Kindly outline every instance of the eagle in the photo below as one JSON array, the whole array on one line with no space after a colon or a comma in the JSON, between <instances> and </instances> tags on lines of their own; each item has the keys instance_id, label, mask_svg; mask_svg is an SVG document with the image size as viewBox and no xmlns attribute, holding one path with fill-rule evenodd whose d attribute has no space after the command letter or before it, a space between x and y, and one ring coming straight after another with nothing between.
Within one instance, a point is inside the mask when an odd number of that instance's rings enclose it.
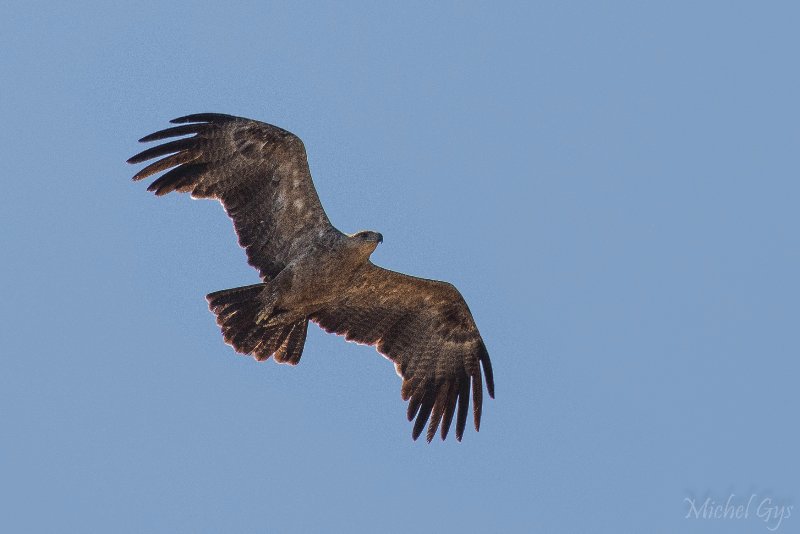
<instances>
[{"instance_id":1,"label":"eagle","mask_svg":"<svg viewBox=\"0 0 800 534\"><path fill-rule=\"evenodd\" d=\"M352 342L375 346L378 352L391 361L402 380L401 398L408 402L407 419L414 422L411 438L418 439L427 423L426 440L430 442L440 427L441 440L446 439L458 406L454 436L461 441L468 416L471 392L475 430L480 430L484 373L489 396L494 398L494 379L489 354L461 292L449 283L415 277L378 267L369 258L384 236L372 230L346 234L331 225L314 187L303 142L297 136L274 125L226 114L200 113L173 119L174 126L140 138L140 143L177 138L145 150L126 160L132 165L163 156L132 176L137 181L168 170L149 185L148 190L159 196L175 191L220 201L234 225L240 246L245 249L249 264L259 272L261 283L213 292L206 297L225 340L236 351L262 361L272 357L276 362L297 365L302 357L309 321Z\"/></svg>"}]
</instances>

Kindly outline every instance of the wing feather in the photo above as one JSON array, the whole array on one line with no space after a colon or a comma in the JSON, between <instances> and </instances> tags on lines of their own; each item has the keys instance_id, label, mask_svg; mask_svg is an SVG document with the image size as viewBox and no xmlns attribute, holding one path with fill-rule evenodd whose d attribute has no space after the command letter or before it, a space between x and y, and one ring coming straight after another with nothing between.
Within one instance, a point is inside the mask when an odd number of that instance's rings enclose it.
<instances>
[{"instance_id":1,"label":"wing feather","mask_svg":"<svg viewBox=\"0 0 800 534\"><path fill-rule=\"evenodd\" d=\"M190 124L173 127L158 131L143 137L138 142L149 142L163 139L171 137L176 137L200 132L205 126L201 123Z\"/></svg>"},{"instance_id":2,"label":"wing feather","mask_svg":"<svg viewBox=\"0 0 800 534\"><path fill-rule=\"evenodd\" d=\"M264 280L273 278L312 240L327 232L338 232L329 222L313 184L303 143L297 136L273 125L223 114L203 113L176 118L170 122L179 125L143 137L141 141L146 142L193 134L189 137L166 142L143 151L129 159L128 163L139 163L161 156L167 156L141 169L134 177L136 181L167 170L147 188L159 196L173 191L190 192L194 198L211 198L219 200L233 221L240 245L246 249L249 263L257 269Z\"/></svg>"},{"instance_id":3,"label":"wing feather","mask_svg":"<svg viewBox=\"0 0 800 534\"><path fill-rule=\"evenodd\" d=\"M442 440L447 437L454 415L456 419L456 440L462 440L472 395L474 427L479 431L482 412L483 390L483 372L490 397L494 398L494 384L490 359L468 307L460 293L450 284L408 276L378 267L370 263L356 275L356 282L338 299L310 317L327 331L343 335L346 339L364 344L375 345L379 352L394 362L402 378L401 397L409 402L407 412L408 421L415 420L411 436L416 440L428 423L426 439L431 442L439 427Z\"/></svg>"}]
</instances>

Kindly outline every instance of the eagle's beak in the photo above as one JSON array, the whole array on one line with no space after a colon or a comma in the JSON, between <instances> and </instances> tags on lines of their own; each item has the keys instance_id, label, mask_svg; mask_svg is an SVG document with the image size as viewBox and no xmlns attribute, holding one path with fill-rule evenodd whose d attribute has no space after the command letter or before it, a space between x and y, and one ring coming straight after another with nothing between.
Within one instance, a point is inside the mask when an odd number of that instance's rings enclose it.
<instances>
[{"instance_id":1,"label":"eagle's beak","mask_svg":"<svg viewBox=\"0 0 800 534\"><path fill-rule=\"evenodd\" d=\"M383 238L382 234L378 233L378 242L379 244L383 242Z\"/></svg>"}]
</instances>

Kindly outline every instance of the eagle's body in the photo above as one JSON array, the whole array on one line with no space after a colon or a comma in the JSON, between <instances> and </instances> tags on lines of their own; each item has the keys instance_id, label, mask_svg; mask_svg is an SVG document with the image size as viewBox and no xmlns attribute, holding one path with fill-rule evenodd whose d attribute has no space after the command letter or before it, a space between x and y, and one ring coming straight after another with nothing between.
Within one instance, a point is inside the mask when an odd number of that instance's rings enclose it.
<instances>
[{"instance_id":1,"label":"eagle's body","mask_svg":"<svg viewBox=\"0 0 800 534\"><path fill-rule=\"evenodd\" d=\"M493 397L492 369L489 357L467 305L458 291L451 284L408 276L375 266L369 257L383 238L378 232L366 231L350 235L340 232L329 222L314 188L302 142L291 133L268 124L228 115L200 114L172 120L181 125L146 136L141 142L194 134L147 150L127 160L132 164L167 155L134 175L135 181L171 168L147 188L160 196L174 190L191 193L194 198L218 198L232 220L249 262L260 272L261 284L214 292L207 297L226 341L237 351L262 360L273 356L277 362L297 364L301 357L309 319L327 331L343 335L349 340L376 346L379 352L394 362L398 374L403 378L402 397L409 401L408 418L416 420L412 436L416 439L430 418L427 435L430 442L441 422L441 439L446 437L458 403L456 438L462 438L472 390L475 428L479 430L482 402L482 370L486 373L487 389Z\"/></svg>"}]
</instances>

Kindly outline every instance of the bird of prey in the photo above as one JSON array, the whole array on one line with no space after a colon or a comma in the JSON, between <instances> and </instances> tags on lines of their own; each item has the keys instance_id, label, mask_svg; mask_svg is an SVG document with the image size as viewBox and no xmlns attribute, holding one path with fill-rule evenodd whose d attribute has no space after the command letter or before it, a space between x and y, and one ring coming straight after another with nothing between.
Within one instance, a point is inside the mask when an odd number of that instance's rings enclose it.
<instances>
[{"instance_id":1,"label":"bird of prey","mask_svg":"<svg viewBox=\"0 0 800 534\"><path fill-rule=\"evenodd\" d=\"M350 341L376 346L378 352L393 362L402 382L401 397L408 401L407 420L415 420L411 437L416 440L430 420L425 438L430 442L440 427L442 440L446 438L458 405L455 435L461 441L468 416L471 390L474 426L480 430L484 370L488 394L494 398L493 374L489 356L467 304L457 289L448 283L409 276L374 265L369 258L383 237L375 230L344 234L330 223L314 187L303 142L292 133L270 124L228 115L207 113L184 116L170 121L178 125L144 136L141 143L179 137L141 152L128 160L132 165L165 155L133 176L136 181L171 168L147 187L158 196L174 191L191 193L192 198L218 199L233 222L241 246L245 249L249 264L258 270L262 283L214 292L206 297L227 342L239 353L252 355L259 362L272 356L277 362L295 365L300 361L309 321Z\"/></svg>"}]
</instances>

